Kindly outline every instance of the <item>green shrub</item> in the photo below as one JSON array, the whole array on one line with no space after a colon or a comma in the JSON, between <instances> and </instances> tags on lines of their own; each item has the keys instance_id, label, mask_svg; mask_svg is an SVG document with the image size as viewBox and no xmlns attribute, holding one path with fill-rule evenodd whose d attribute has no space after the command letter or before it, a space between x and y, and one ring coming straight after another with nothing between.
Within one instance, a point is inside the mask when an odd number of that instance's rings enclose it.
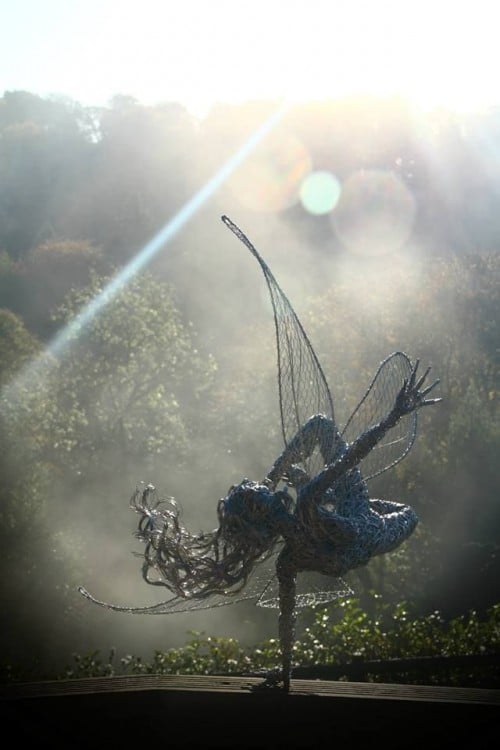
<instances>
[{"instance_id":1,"label":"green shrub","mask_svg":"<svg viewBox=\"0 0 500 750\"><path fill-rule=\"evenodd\" d=\"M419 617L412 617L410 607L405 601L394 606L383 603L379 596L374 596L374 615L369 615L361 608L357 599L344 599L333 612L323 609L316 611L311 625L306 628L294 648L294 663L296 667L350 665L355 659L357 663L419 657L485 656L500 653L500 603L489 609L482 619L474 610L446 622L438 611ZM126 655L116 663L114 651L104 660L97 651L87 656L74 655L72 664L60 675L60 679L133 674L231 674L252 673L273 668L279 664L280 655L278 639L268 639L251 648L243 648L235 639L209 636L190 630L190 638L183 647L155 652L151 660L143 660L140 656ZM425 674L415 669L383 676L383 681L459 685L499 684L498 668L494 664L476 668L461 667L426 669ZM366 674L366 680L380 681L380 676L373 670Z\"/></svg>"}]
</instances>

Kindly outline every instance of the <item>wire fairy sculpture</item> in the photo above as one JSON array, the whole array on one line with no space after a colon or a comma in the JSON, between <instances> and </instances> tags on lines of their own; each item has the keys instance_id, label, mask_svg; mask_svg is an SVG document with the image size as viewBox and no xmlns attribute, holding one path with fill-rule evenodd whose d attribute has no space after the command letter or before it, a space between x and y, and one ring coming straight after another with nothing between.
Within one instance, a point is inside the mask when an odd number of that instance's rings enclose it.
<instances>
[{"instance_id":1,"label":"wire fairy sculpture","mask_svg":"<svg viewBox=\"0 0 500 750\"><path fill-rule=\"evenodd\" d=\"M280 685L289 692L297 607L322 604L352 592L341 578L350 570L366 565L373 557L394 550L408 538L417 526L418 516L409 505L369 497L368 482L395 465L409 454L416 437L418 409L442 401L428 396L440 380L424 385L431 368L418 375L419 359L413 364L404 352L394 351L380 364L368 388L342 430L336 423L332 396L325 375L299 318L262 257L247 237L226 215L221 220L244 244L257 260L264 274L273 307L277 353L279 401L284 448L262 481L245 480L231 487L217 507L218 527L212 532L193 534L183 526L175 499L159 501L153 484L135 490L130 506L140 515L137 536L144 544L142 575L147 584L165 587L174 595L166 601L146 607L121 606L98 600L82 587L78 590L91 601L112 610L137 614L165 614L219 606L253 598L259 606L278 607L281 666L270 672L263 685ZM316 574L316 583L302 592L296 587L301 575Z\"/></svg>"}]
</instances>

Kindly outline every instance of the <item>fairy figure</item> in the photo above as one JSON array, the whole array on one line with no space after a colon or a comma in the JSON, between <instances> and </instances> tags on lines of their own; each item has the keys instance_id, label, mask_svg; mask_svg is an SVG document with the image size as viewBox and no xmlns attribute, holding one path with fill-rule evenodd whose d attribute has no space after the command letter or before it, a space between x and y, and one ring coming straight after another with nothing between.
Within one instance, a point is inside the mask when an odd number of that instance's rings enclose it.
<instances>
[{"instance_id":1,"label":"fairy figure","mask_svg":"<svg viewBox=\"0 0 500 750\"><path fill-rule=\"evenodd\" d=\"M99 601L83 588L79 591L94 602L114 610L139 614L162 614L214 607L256 597L257 605L279 607L280 667L270 672L263 684L289 691L297 607L325 603L347 592L341 576L368 563L374 556L393 551L407 539L418 525L417 513L406 504L370 497L368 481L398 463L409 453L416 437L418 409L438 403L441 398L427 398L439 381L426 385L430 366L419 376L419 360L413 364L404 352L394 352L382 362L366 392L343 429L336 424L332 396L320 364L297 315L262 257L246 236L227 216L221 217L225 224L247 247L259 263L265 277L273 306L277 347L279 400L284 449L261 481L244 480L231 488L217 506L218 527L212 532L193 534L182 525L176 500L157 501L154 485L136 489L130 506L141 516L137 536L145 545L142 570L145 582L169 589L175 595L165 602L145 607L127 607ZM321 574L322 589L302 592L297 591L297 578L306 573ZM277 598L271 593L277 581ZM274 570L268 571L271 558Z\"/></svg>"}]
</instances>

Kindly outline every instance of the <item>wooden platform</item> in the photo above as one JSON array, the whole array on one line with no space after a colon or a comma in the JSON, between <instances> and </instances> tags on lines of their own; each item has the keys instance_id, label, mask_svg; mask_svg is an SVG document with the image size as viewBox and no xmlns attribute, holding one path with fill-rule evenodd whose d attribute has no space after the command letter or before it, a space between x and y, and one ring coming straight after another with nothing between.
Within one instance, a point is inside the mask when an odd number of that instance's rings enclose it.
<instances>
[{"instance_id":1,"label":"wooden platform","mask_svg":"<svg viewBox=\"0 0 500 750\"><path fill-rule=\"evenodd\" d=\"M313 680L292 680L291 692L287 695L278 690L254 690L262 684L258 678L144 675L135 677L98 678L38 683L20 683L0 687L0 708L4 737L11 731L16 741L48 742L51 747L84 747L93 748L108 747L114 742L126 747L134 745L141 749L152 742L163 748L323 748L347 742L362 743L365 748L419 748L426 750L425 745L448 747L457 741L473 743L474 750L496 746L500 732L500 690L495 690Z\"/></svg>"}]
</instances>

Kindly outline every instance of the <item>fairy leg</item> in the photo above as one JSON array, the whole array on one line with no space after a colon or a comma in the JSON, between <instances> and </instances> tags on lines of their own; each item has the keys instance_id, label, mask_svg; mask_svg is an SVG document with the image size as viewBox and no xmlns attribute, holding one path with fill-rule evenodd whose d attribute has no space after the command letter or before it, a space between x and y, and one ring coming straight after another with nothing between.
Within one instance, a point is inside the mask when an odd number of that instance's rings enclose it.
<instances>
[{"instance_id":1,"label":"fairy leg","mask_svg":"<svg viewBox=\"0 0 500 750\"><path fill-rule=\"evenodd\" d=\"M280 604L279 627L279 635L281 652L282 674L283 688L285 692L289 692L292 667L292 655L295 638L296 610L296 569L282 552L278 560L277 567L277 572L279 584L279 598Z\"/></svg>"},{"instance_id":2,"label":"fairy leg","mask_svg":"<svg viewBox=\"0 0 500 750\"><path fill-rule=\"evenodd\" d=\"M380 519L378 527L372 526L373 530L378 529L376 533L373 533L373 555L377 555L392 551L397 547L412 534L418 523L419 519L416 513L410 506L390 501L375 499L369 501L370 507Z\"/></svg>"}]
</instances>

